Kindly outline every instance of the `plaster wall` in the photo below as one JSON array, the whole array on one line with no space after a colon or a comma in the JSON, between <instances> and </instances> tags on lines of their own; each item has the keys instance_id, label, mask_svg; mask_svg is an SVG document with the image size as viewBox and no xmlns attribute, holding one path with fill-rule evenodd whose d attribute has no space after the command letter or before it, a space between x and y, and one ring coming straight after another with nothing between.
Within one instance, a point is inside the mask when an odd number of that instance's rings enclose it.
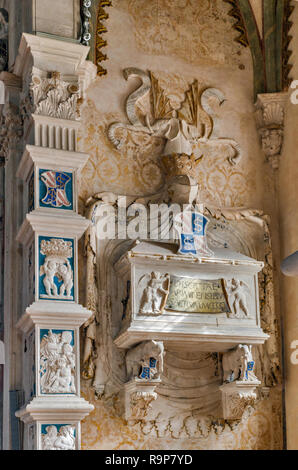
<instances>
[{"instance_id":1,"label":"plaster wall","mask_svg":"<svg viewBox=\"0 0 298 470\"><path fill-rule=\"evenodd\" d=\"M296 251L298 246L298 238L297 234L298 228L297 208L298 192L298 175L297 158L298 136L297 132L298 112L298 104L293 104L290 99L291 93L295 90L290 89L286 115L285 128L285 137L279 173L280 216L281 232L281 260ZM284 346L285 368L285 382L287 441L288 449L298 449L298 403L297 398L298 376L298 365L293 363L291 356L294 352L296 348L291 348L292 342L298 340L298 279L282 276L282 303L281 308L284 325ZM298 80L298 50L294 47L298 42L298 10L296 7L291 19L293 26L290 33L293 37L290 48L293 52L290 62L293 66L291 73L293 80Z\"/></svg>"}]
</instances>

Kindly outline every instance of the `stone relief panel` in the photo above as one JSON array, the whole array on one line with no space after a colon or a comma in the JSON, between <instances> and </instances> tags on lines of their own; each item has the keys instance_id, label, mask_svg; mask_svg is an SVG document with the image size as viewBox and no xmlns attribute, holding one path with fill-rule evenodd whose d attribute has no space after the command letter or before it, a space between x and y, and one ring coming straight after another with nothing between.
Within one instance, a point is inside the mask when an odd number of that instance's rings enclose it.
<instances>
[{"instance_id":1,"label":"stone relief panel","mask_svg":"<svg viewBox=\"0 0 298 470\"><path fill-rule=\"evenodd\" d=\"M231 309L231 313L227 313L229 318L246 318L250 316L249 309L249 300L251 296L251 292L249 287L245 282L235 279L230 280L226 281L226 289L228 296L229 302Z\"/></svg>"},{"instance_id":2,"label":"stone relief panel","mask_svg":"<svg viewBox=\"0 0 298 470\"><path fill-rule=\"evenodd\" d=\"M66 424L42 424L41 427L41 446L42 450L76 450L76 430L75 426L70 425Z\"/></svg>"},{"instance_id":3,"label":"stone relief panel","mask_svg":"<svg viewBox=\"0 0 298 470\"><path fill-rule=\"evenodd\" d=\"M120 186L122 194L146 195L156 193L164 183L164 169L160 157L165 147L165 135L171 122L170 110L177 110L186 99L186 95L197 93L201 95L206 86L201 80L189 81L181 75L155 71L153 75L155 86L159 91L159 98L165 100L169 114L164 131L153 128L150 130L146 124L148 113L148 83L144 80L143 85L136 90L137 96L129 95L126 107L129 122L137 121L137 125L120 124L124 119L115 113L102 113L98 111L93 101L88 99L81 109L83 125L80 131L79 148L90 154L90 158L83 170L80 189L80 203L100 191L116 191ZM200 126L205 130L199 139L191 139L191 150L194 161L192 176L199 182L201 197L204 201L222 206L242 206L254 194L256 170L253 165L247 166L246 155L242 159L239 145L231 139L221 137L219 116L224 119L225 98L218 92L205 94L199 116ZM170 166L166 163L166 172L171 173ZM194 91L193 86L195 82L198 91ZM132 113L132 105L135 109ZM209 138L212 131L212 139Z\"/></svg>"},{"instance_id":4,"label":"stone relief panel","mask_svg":"<svg viewBox=\"0 0 298 470\"><path fill-rule=\"evenodd\" d=\"M74 261L74 241L70 239L66 239L45 237L39 237L40 248L39 271L40 276L39 285L39 295L41 299L62 300L70 301L74 300L74 285L73 281Z\"/></svg>"},{"instance_id":5,"label":"stone relief panel","mask_svg":"<svg viewBox=\"0 0 298 470\"><path fill-rule=\"evenodd\" d=\"M76 362L74 350L74 330L40 330L40 389L42 394L72 394L76 393L75 376L75 372Z\"/></svg>"},{"instance_id":6,"label":"stone relief panel","mask_svg":"<svg viewBox=\"0 0 298 470\"><path fill-rule=\"evenodd\" d=\"M192 64L200 64L208 62L235 67L242 65L241 56L243 47L233 41L237 34L233 29L234 20L228 15L230 7L220 0L202 0L198 2L194 0L153 0L149 3L145 0L117 0L113 3L113 7L125 11L131 16L134 30L135 41L138 49L146 54L155 55L164 55L185 60Z\"/></svg>"},{"instance_id":7,"label":"stone relief panel","mask_svg":"<svg viewBox=\"0 0 298 470\"><path fill-rule=\"evenodd\" d=\"M169 286L170 278L168 274L164 275L158 272L152 272L151 275L149 273L143 276L139 281L140 291L142 291L143 286L143 291L140 302L140 306L139 315L158 315L162 314L164 307L165 307L169 292Z\"/></svg>"}]
</instances>

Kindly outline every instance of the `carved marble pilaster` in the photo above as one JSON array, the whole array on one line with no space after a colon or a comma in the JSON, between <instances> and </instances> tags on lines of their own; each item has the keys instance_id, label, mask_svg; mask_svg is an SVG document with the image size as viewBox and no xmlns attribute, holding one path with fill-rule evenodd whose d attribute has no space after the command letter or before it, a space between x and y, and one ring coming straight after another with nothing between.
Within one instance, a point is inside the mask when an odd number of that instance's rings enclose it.
<instances>
[{"instance_id":1,"label":"carved marble pilaster","mask_svg":"<svg viewBox=\"0 0 298 470\"><path fill-rule=\"evenodd\" d=\"M285 106L287 98L287 93L268 93L266 94L259 94L256 103L256 116L257 126L261 141L262 148L266 158L266 160L274 170L279 168L279 161L282 149L284 130Z\"/></svg>"},{"instance_id":2,"label":"carved marble pilaster","mask_svg":"<svg viewBox=\"0 0 298 470\"><path fill-rule=\"evenodd\" d=\"M27 345L24 360L24 387L26 400L23 407L16 414L25 424L24 449L55 450L78 450L80 446L80 421L93 410L93 406L80 397L79 327L93 314L79 304L78 291L78 242L90 223L78 213L78 184L80 171L88 159L88 155L76 151L77 132L79 125L79 102L84 93L83 89L92 74L88 65L86 75L83 71L88 48L82 45L65 43L49 38L23 35L14 72L22 76L22 87L21 106L24 129L25 150L16 174L24 183L24 205L28 212L16 238L23 245L24 259L23 269L26 286L23 302L25 311L18 323Z\"/></svg>"}]
</instances>

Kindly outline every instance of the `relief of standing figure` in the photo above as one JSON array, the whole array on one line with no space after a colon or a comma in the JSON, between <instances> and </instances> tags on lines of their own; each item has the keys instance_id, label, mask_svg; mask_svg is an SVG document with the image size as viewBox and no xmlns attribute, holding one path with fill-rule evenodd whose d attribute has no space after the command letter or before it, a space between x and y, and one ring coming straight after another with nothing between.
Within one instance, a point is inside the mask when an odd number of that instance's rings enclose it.
<instances>
[{"instance_id":1,"label":"relief of standing figure","mask_svg":"<svg viewBox=\"0 0 298 470\"><path fill-rule=\"evenodd\" d=\"M169 284L170 278L168 274L162 274L158 272L152 272L147 286L144 291L142 296L141 303L140 314L153 314L157 315L162 313L164 307L169 293ZM139 280L141 281L144 277L148 278L148 274Z\"/></svg>"}]
</instances>

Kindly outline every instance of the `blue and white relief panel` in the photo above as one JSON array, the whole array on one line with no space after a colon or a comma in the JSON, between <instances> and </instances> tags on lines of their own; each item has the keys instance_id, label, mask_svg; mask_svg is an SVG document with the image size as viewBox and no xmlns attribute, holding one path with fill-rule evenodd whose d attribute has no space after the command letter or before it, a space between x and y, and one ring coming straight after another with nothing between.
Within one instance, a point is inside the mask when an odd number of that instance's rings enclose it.
<instances>
[{"instance_id":1,"label":"blue and white relief panel","mask_svg":"<svg viewBox=\"0 0 298 470\"><path fill-rule=\"evenodd\" d=\"M63 395L76 394L77 389L76 380L76 365L75 342L75 337L74 330L48 329L40 329L40 350L39 369L40 395Z\"/></svg>"},{"instance_id":2,"label":"blue and white relief panel","mask_svg":"<svg viewBox=\"0 0 298 470\"><path fill-rule=\"evenodd\" d=\"M72 424L41 424L40 437L40 450L77 450L76 440L77 442L77 432L76 425Z\"/></svg>"},{"instance_id":3,"label":"blue and white relief panel","mask_svg":"<svg viewBox=\"0 0 298 470\"><path fill-rule=\"evenodd\" d=\"M39 206L57 209L72 210L74 209L74 202L73 179L73 173L54 170L39 169Z\"/></svg>"},{"instance_id":4,"label":"blue and white relief panel","mask_svg":"<svg viewBox=\"0 0 298 470\"><path fill-rule=\"evenodd\" d=\"M74 239L56 237L38 236L39 256L39 264L38 269L39 275L38 290L39 288L38 299L45 300L75 301L75 285L74 280L75 252L75 243Z\"/></svg>"}]
</instances>

